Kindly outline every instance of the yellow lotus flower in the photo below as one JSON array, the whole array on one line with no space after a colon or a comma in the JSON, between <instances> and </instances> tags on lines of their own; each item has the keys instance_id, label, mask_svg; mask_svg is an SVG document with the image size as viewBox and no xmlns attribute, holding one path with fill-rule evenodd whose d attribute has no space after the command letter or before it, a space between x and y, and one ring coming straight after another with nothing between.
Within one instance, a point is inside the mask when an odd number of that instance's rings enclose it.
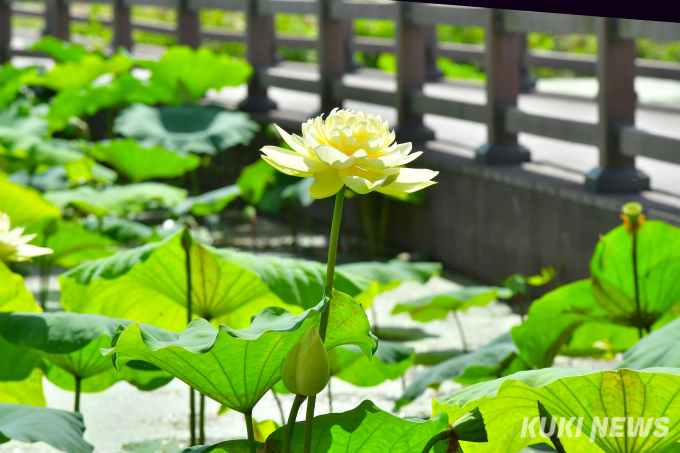
<instances>
[{"instance_id":1,"label":"yellow lotus flower","mask_svg":"<svg viewBox=\"0 0 680 453\"><path fill-rule=\"evenodd\" d=\"M396 195L414 192L434 184L431 180L439 173L425 169L411 169L402 167L417 158L422 152L411 153L412 143L396 144L394 131L390 132L388 123L373 115L335 108L325 121L321 115L302 124L302 137L290 135L276 125L282 137L292 150L267 145L260 150L265 154L261 157L281 172L298 177L314 177L316 181L310 188L310 196L317 199L332 196L345 186L360 194L365 194L375 190L382 193Z\"/></svg>"},{"instance_id":2,"label":"yellow lotus flower","mask_svg":"<svg viewBox=\"0 0 680 453\"><path fill-rule=\"evenodd\" d=\"M23 227L14 228L10 232L10 217L4 213L0 213L0 261L7 263L11 262L32 261L32 257L54 253L52 249L26 244L36 237L36 234L22 235L24 231Z\"/></svg>"}]
</instances>

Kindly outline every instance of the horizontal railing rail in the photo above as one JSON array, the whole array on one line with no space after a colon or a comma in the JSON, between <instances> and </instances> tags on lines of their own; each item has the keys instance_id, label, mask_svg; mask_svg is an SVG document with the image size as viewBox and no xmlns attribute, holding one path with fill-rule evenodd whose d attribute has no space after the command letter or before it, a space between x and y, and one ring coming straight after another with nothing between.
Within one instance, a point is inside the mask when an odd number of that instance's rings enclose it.
<instances>
[{"instance_id":1,"label":"horizontal railing rail","mask_svg":"<svg viewBox=\"0 0 680 453\"><path fill-rule=\"evenodd\" d=\"M269 86L320 94L322 111L349 99L397 108L402 139L431 140L432 134L423 124L423 115L438 115L487 124L489 142L476 152L479 163L519 163L529 159L529 151L517 143L517 133L524 133L600 147L600 166L587 176L586 187L596 190L635 190L647 188L650 180L640 173L625 183L639 156L680 164L680 139L658 135L636 128L634 115L636 99L633 83L635 75L680 81L680 63L635 58L635 39L644 38L662 41L680 41L680 24L628 19L614 19L585 16L404 2L329 0L99 0L90 3L107 3L113 5L113 16L99 22L114 29L113 48L132 45L131 30L139 30L177 36L178 43L197 47L202 39L243 42L257 75L249 85L249 101L244 108L274 108L273 102L262 102ZM593 123L555 118L523 111L516 106L520 91L530 89L529 68L552 68L596 77L602 89L598 97L599 120ZM69 22L90 21L89 17L69 12L71 4L90 0L44 0L45 6L0 0L0 62L15 56L37 55L28 49L10 49L10 15L45 17L47 32L64 39L69 39ZM448 58L457 62L478 64L486 71L486 105L431 96L423 92L424 84L437 80L436 58ZM528 50L526 34L531 32L562 34L592 34L598 37L598 55ZM382 76L387 83L367 83L343 77L356 69L351 57L353 52L372 54L392 53L397 56L398 70L396 76ZM276 34L273 27L273 15L279 13L318 15L319 37ZM477 45L437 41L434 26L440 24L485 28L485 45ZM321 63L296 70L279 66L271 52L278 47L318 49ZM203 9L217 9L246 12L246 31L200 25L198 12ZM355 36L350 23L357 18L393 20L396 28L396 38ZM132 20L130 9L133 4L177 8L178 23Z\"/></svg>"}]
</instances>

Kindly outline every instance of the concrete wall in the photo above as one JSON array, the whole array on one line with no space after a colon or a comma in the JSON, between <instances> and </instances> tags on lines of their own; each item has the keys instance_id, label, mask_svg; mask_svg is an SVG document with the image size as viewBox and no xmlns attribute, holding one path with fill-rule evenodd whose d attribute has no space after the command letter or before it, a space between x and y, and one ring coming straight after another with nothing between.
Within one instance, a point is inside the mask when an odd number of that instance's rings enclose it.
<instances>
[{"instance_id":1,"label":"concrete wall","mask_svg":"<svg viewBox=\"0 0 680 453\"><path fill-rule=\"evenodd\" d=\"M387 241L389 246L399 251L420 252L430 260L440 261L450 269L489 283L497 281L517 272L529 275L539 273L541 268L550 265L556 268L563 262L562 282L568 282L589 277L589 261L600 234L604 234L621 223L620 208L627 201L640 201L645 207L648 218L662 220L680 226L680 199L654 192L610 195L588 193L582 188L582 176L534 163L524 164L520 167L485 167L474 164L471 152L430 142L423 155L412 165L441 171L435 179L439 184L426 189L427 195L423 205L412 205L394 200L390 201ZM344 225L354 231L364 232L355 199L347 199L343 220ZM316 220L330 222L332 198L326 202L313 204L309 212Z\"/></svg>"}]
</instances>

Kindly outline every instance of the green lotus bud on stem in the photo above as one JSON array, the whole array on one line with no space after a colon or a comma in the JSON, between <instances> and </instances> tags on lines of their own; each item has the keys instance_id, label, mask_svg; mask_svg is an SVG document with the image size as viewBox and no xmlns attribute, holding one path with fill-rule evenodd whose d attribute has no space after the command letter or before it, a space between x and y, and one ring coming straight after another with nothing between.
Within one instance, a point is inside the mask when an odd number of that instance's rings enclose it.
<instances>
[{"instance_id":1,"label":"green lotus bud on stem","mask_svg":"<svg viewBox=\"0 0 680 453\"><path fill-rule=\"evenodd\" d=\"M313 396L321 392L328 383L330 376L330 371L328 355L325 347L318 333L316 323L310 329L305 332L284 359L281 368L281 378L286 389L295 394L306 396Z\"/></svg>"},{"instance_id":2,"label":"green lotus bud on stem","mask_svg":"<svg viewBox=\"0 0 680 453\"><path fill-rule=\"evenodd\" d=\"M622 210L623 214L629 217L632 222L635 222L639 215L643 212L643 208L641 204L637 202L630 202L623 205Z\"/></svg>"}]
</instances>

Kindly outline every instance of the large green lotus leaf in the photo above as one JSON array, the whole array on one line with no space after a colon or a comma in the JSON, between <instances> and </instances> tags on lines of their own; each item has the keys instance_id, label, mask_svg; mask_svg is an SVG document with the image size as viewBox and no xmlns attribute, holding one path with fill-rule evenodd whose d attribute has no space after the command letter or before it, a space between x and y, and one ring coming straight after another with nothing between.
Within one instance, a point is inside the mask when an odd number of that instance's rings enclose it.
<instances>
[{"instance_id":1,"label":"large green lotus leaf","mask_svg":"<svg viewBox=\"0 0 680 453\"><path fill-rule=\"evenodd\" d=\"M415 349L387 341L380 341L372 361L368 361L366 355L358 347L350 345L339 347L329 351L329 356L331 375L357 386L366 387L376 386L388 379L394 380L401 376L413 363L415 359Z\"/></svg>"},{"instance_id":2,"label":"large green lotus leaf","mask_svg":"<svg viewBox=\"0 0 680 453\"><path fill-rule=\"evenodd\" d=\"M0 334L0 381L22 381L30 376L34 369L43 367L43 357L36 351L26 346L16 345L6 340Z\"/></svg>"},{"instance_id":3,"label":"large green lotus leaf","mask_svg":"<svg viewBox=\"0 0 680 453\"><path fill-rule=\"evenodd\" d=\"M398 417L382 410L369 400L365 400L357 407L347 412L322 415L314 418L311 447L311 453L414 453L423 451L426 443L433 437L450 429L449 422L450 418L445 414L426 421L415 419L411 420ZM469 416L464 419L452 424L457 436L461 439L483 436L484 422L478 413L474 419ZM259 450L275 453L281 453L285 434L285 426L273 433L267 438L264 449ZM291 442L291 452L302 452L304 440L304 422L297 422ZM447 450L445 442L441 442L441 450L434 449L442 452ZM229 452L229 445L227 441L221 447ZM452 447L449 451L455 451Z\"/></svg>"},{"instance_id":4,"label":"large green lotus leaf","mask_svg":"<svg viewBox=\"0 0 680 453\"><path fill-rule=\"evenodd\" d=\"M238 331L223 325L217 328L201 318L192 321L176 341L160 341L139 325L133 324L125 329L120 329L111 344L111 349L101 351L113 355L118 370L129 360L143 360L158 366L224 406L244 413L252 409L262 397L280 378L280 370L282 361L304 332L320 321L321 314L328 306L325 298L317 306L296 316L280 307L269 307L254 317L251 326ZM358 344L369 355L376 342L371 337L367 318L360 306L350 298L336 293L330 301L330 312L326 342L327 349L349 343Z\"/></svg>"},{"instance_id":5,"label":"large green lotus leaf","mask_svg":"<svg viewBox=\"0 0 680 453\"><path fill-rule=\"evenodd\" d=\"M45 375L50 382L67 391L75 391L75 375L82 377L81 391L85 393L97 393L105 390L123 380L128 382L141 390L148 391L164 386L174 378L163 370L140 370L129 367L118 373L108 358L102 356L100 348L109 348L111 341L111 337L103 335L83 348L67 354L44 354L47 360Z\"/></svg>"},{"instance_id":6,"label":"large green lotus leaf","mask_svg":"<svg viewBox=\"0 0 680 453\"><path fill-rule=\"evenodd\" d=\"M81 414L47 408L16 404L10 404L0 403L0 443L16 440L24 442L45 442L62 451L69 453L91 453L95 448L82 438L85 428Z\"/></svg>"},{"instance_id":7,"label":"large green lotus leaf","mask_svg":"<svg viewBox=\"0 0 680 453\"><path fill-rule=\"evenodd\" d=\"M637 265L640 301L644 327L649 328L675 305L680 302L680 285L676 284L680 276L680 229L660 221L646 221L637 233ZM633 326L637 326L632 256L632 235L626 231L625 226L619 226L603 237L598 243L592 258L590 267L593 280L593 292L598 302L617 323Z\"/></svg>"},{"instance_id":8,"label":"large green lotus leaf","mask_svg":"<svg viewBox=\"0 0 680 453\"><path fill-rule=\"evenodd\" d=\"M140 243L144 243L151 239L153 232L152 228L142 223L129 219L107 216L99 219L89 216L78 221L87 229L92 232L100 232L115 241L121 243L129 242L134 240Z\"/></svg>"},{"instance_id":9,"label":"large green lotus leaf","mask_svg":"<svg viewBox=\"0 0 680 453\"><path fill-rule=\"evenodd\" d=\"M82 45L76 44L61 40L50 35L46 35L32 45L31 50L43 52L59 63L74 62L78 62L83 59L83 57L89 53Z\"/></svg>"},{"instance_id":10,"label":"large green lotus leaf","mask_svg":"<svg viewBox=\"0 0 680 453\"><path fill-rule=\"evenodd\" d=\"M0 192L2 195L0 198L0 211L9 215L11 220L12 226L25 226L49 217L61 217L60 209L44 199L42 195L36 190L31 188L12 183L4 179L0 178Z\"/></svg>"},{"instance_id":11,"label":"large green lotus leaf","mask_svg":"<svg viewBox=\"0 0 680 453\"><path fill-rule=\"evenodd\" d=\"M35 67L19 68L14 67L9 61L0 66L0 109L12 104L19 94L22 86L24 86L24 80L28 77L35 73Z\"/></svg>"},{"instance_id":12,"label":"large green lotus leaf","mask_svg":"<svg viewBox=\"0 0 680 453\"><path fill-rule=\"evenodd\" d=\"M173 211L175 215L183 215L190 212L196 216L203 216L220 213L223 210L233 201L241 195L241 188L237 185L231 185L205 193L195 197L190 197L186 199L181 203L175 207Z\"/></svg>"},{"instance_id":13,"label":"large green lotus leaf","mask_svg":"<svg viewBox=\"0 0 680 453\"><path fill-rule=\"evenodd\" d=\"M17 101L8 107L0 111L0 127L4 133L6 127L12 131L17 131L25 135L30 135L38 137L43 137L47 134L48 126L47 122L44 116L47 112L44 104L33 106L25 102Z\"/></svg>"},{"instance_id":14,"label":"large green lotus leaf","mask_svg":"<svg viewBox=\"0 0 680 453\"><path fill-rule=\"evenodd\" d=\"M142 211L155 205L168 208L172 208L182 201L187 195L186 190L160 183L146 182L120 186L112 186L99 191L89 186L81 186L75 189L49 192L45 194L45 198L52 203L61 208L73 206L87 213L100 217L109 214L113 214L123 217L128 213Z\"/></svg>"},{"instance_id":15,"label":"large green lotus leaf","mask_svg":"<svg viewBox=\"0 0 680 453\"><path fill-rule=\"evenodd\" d=\"M62 303L67 310L85 313L97 313L156 324L171 330L182 330L186 325L186 256L181 244L181 232L162 241L120 252L111 257L83 265L61 276ZM268 306L278 305L296 314L315 305L311 303L324 293L326 266L314 261L257 256L249 253L214 248L193 241L191 250L192 274L192 311L197 316L238 328L247 327L252 316ZM346 268L342 265L336 268L335 289L351 296L363 296L363 291L378 284L376 279L405 278L421 281L428 279L432 266L427 263L368 263L364 266Z\"/></svg>"},{"instance_id":16,"label":"large green lotus leaf","mask_svg":"<svg viewBox=\"0 0 680 453\"><path fill-rule=\"evenodd\" d=\"M130 73L123 73L110 80L104 77L84 87L78 87L60 91L54 98L50 106L50 110L47 116L50 131L60 131L66 127L71 117L84 118L95 114L102 109L117 109L124 108L133 103L141 103L154 105L160 102L166 104L173 96L165 87L155 84L151 84L147 81L137 79Z\"/></svg>"},{"instance_id":17,"label":"large green lotus leaf","mask_svg":"<svg viewBox=\"0 0 680 453\"><path fill-rule=\"evenodd\" d=\"M60 139L45 140L38 136L26 134L22 130L12 128L0 125L0 158L11 171L22 169L38 174L54 166L63 166L66 178L76 185L93 180L104 182L115 180L117 175L114 171L97 164L95 160L84 153L68 140ZM29 178L28 183L32 183Z\"/></svg>"},{"instance_id":18,"label":"large green lotus leaf","mask_svg":"<svg viewBox=\"0 0 680 453\"><path fill-rule=\"evenodd\" d=\"M32 294L26 287L22 276L12 272L1 260L0 262L0 290L0 311L4 312L13 311L33 312L40 311L40 307L36 303Z\"/></svg>"},{"instance_id":19,"label":"large green lotus leaf","mask_svg":"<svg viewBox=\"0 0 680 453\"><path fill-rule=\"evenodd\" d=\"M592 355L609 357L632 346L638 339L637 329L625 326L616 326L609 317L607 311L598 304L591 289L592 279L586 279L569 284L553 290L531 304L527 319L522 325L514 327L511 331L515 342L520 351L520 356L527 362L539 368L549 367L557 354L580 355ZM574 344L570 352L569 350L572 340Z\"/></svg>"},{"instance_id":20,"label":"large green lotus leaf","mask_svg":"<svg viewBox=\"0 0 680 453\"><path fill-rule=\"evenodd\" d=\"M26 84L44 86L56 91L81 88L87 86L103 75L108 74L114 75L127 72L132 68L133 62L128 56L118 53L108 59L98 54L87 54L83 56L77 61L69 61L62 63L57 63L50 71L43 75L35 75L31 77L27 77Z\"/></svg>"},{"instance_id":21,"label":"large green lotus leaf","mask_svg":"<svg viewBox=\"0 0 680 453\"><path fill-rule=\"evenodd\" d=\"M110 238L88 230L82 225L60 219L46 219L26 229L27 234L37 234L30 244L51 248L54 253L35 259L36 263L45 266L59 266L65 268L72 268L84 261L97 259L109 256L116 252L110 248L118 244ZM53 229L53 233L46 236L44 232L48 226Z\"/></svg>"},{"instance_id":22,"label":"large green lotus leaf","mask_svg":"<svg viewBox=\"0 0 680 453\"><path fill-rule=\"evenodd\" d=\"M529 431L522 437L522 429L525 416L529 421L539 416L537 402L541 402L552 416L560 423L562 418L583 417L582 435L575 435L576 421L572 427L573 438L564 432L560 439L566 451L584 453L606 453L660 452L674 445L680 438L680 370L672 368L653 368L638 372L629 370L595 372L583 370L551 368L517 373L503 378L471 386L444 397L433 400L433 415L447 413L452 420L477 407L485 417L489 441L485 444L461 443L465 453L491 452L496 453L514 453L529 445L548 441L538 435L532 439ZM658 437L649 432L646 437L635 437L627 435L628 424L624 421L623 435L619 437L610 436L611 425L607 426L607 434L604 438L595 431L594 443L590 441L595 416L602 423L604 417L609 417L609 422L615 417L634 417L633 424L641 417L645 419L667 417L668 436Z\"/></svg>"},{"instance_id":23,"label":"large green lotus leaf","mask_svg":"<svg viewBox=\"0 0 680 453\"><path fill-rule=\"evenodd\" d=\"M182 156L158 146L148 148L140 146L134 139L127 139L98 142L86 150L91 155L100 161L108 163L120 173L124 174L131 180L135 182L158 178L172 178L180 176L200 166L200 158L193 155Z\"/></svg>"},{"instance_id":24,"label":"large green lotus leaf","mask_svg":"<svg viewBox=\"0 0 680 453\"><path fill-rule=\"evenodd\" d=\"M192 105L170 106L158 108L140 104L135 104L118 115L114 123L114 132L133 138L143 147L161 146L165 149L185 155L191 152L214 155L238 144L248 144L259 127L246 113L233 111L214 105Z\"/></svg>"},{"instance_id":25,"label":"large green lotus leaf","mask_svg":"<svg viewBox=\"0 0 680 453\"><path fill-rule=\"evenodd\" d=\"M29 186L43 192L51 190L61 190L66 189L71 186L72 182L68 180L66 172L63 166L52 166L41 172L31 175L25 170L21 170L14 172L7 178L10 182L24 186Z\"/></svg>"},{"instance_id":26,"label":"large green lotus leaf","mask_svg":"<svg viewBox=\"0 0 680 453\"><path fill-rule=\"evenodd\" d=\"M642 339L630 349L623 353L623 360L619 367L640 370L652 367L673 367L680 368L680 318L652 332L647 336Z\"/></svg>"},{"instance_id":27,"label":"large green lotus leaf","mask_svg":"<svg viewBox=\"0 0 680 453\"><path fill-rule=\"evenodd\" d=\"M452 380L465 385L469 385L491 380L517 372L529 369L518 357L519 352L509 332L496 338L486 345L477 350L446 360L419 373L395 402L396 411L408 404L424 393L428 387L438 388L441 383L448 380Z\"/></svg>"},{"instance_id":28,"label":"large green lotus leaf","mask_svg":"<svg viewBox=\"0 0 680 453\"><path fill-rule=\"evenodd\" d=\"M238 59L222 54L218 54L207 48L202 47L196 50L186 46L173 46L165 52L159 61L137 61L138 65L151 71L150 83L166 87L175 94L174 103L182 103L181 91L187 91L195 99L202 98L209 89L219 89L229 86L238 86L246 82L252 74L253 68L244 60Z\"/></svg>"},{"instance_id":29,"label":"large green lotus leaf","mask_svg":"<svg viewBox=\"0 0 680 453\"><path fill-rule=\"evenodd\" d=\"M276 177L279 172L266 161L260 159L254 163L243 168L236 182L241 189L243 199L254 206L260 203L267 188L276 181Z\"/></svg>"},{"instance_id":30,"label":"large green lotus leaf","mask_svg":"<svg viewBox=\"0 0 680 453\"><path fill-rule=\"evenodd\" d=\"M66 310L84 313L100 313L105 315L155 324L171 330L181 331L186 325L186 255L181 243L182 231L161 241L119 252L114 256L83 265L60 277L62 292L62 303ZM302 311L298 306L284 303L252 272L247 269L223 260L214 248L192 241L191 253L192 273L192 310L195 317L202 317L218 323L227 323L236 328L249 326L251 317L270 305L278 305L293 311ZM316 300L324 292L321 288L316 295Z\"/></svg>"},{"instance_id":31,"label":"large green lotus leaf","mask_svg":"<svg viewBox=\"0 0 680 453\"><path fill-rule=\"evenodd\" d=\"M432 320L446 318L451 311L464 311L473 306L485 306L489 303L499 298L505 299L511 297L512 293L508 288L478 286L480 287L472 286L436 294L417 299L406 303L398 304L394 307L392 314L409 313L412 319L421 322L428 322Z\"/></svg>"},{"instance_id":32,"label":"large green lotus leaf","mask_svg":"<svg viewBox=\"0 0 680 453\"><path fill-rule=\"evenodd\" d=\"M42 384L43 378L43 370L39 368L33 368L30 374L22 380L4 381L0 381L0 403L21 404L35 406L46 406L46 402L44 397Z\"/></svg>"},{"instance_id":33,"label":"large green lotus leaf","mask_svg":"<svg viewBox=\"0 0 680 453\"><path fill-rule=\"evenodd\" d=\"M118 327L130 325L131 321L92 314L81 314L66 312L42 313L0 313L0 335L4 338L3 343L12 346L5 352L0 352L0 360L9 362L20 353L20 349L30 348L43 356L48 362L45 367L47 378L56 385L67 390L74 390L75 376L82 378L82 392L100 392L124 378L142 390L151 390L165 384L173 378L168 374L148 364L134 362L126 373L116 374L110 359L103 357L99 350L104 347L109 347ZM166 340L176 339L178 334L164 331L154 326L145 326L145 329ZM29 352L24 352L26 358L16 367L25 370L32 366L39 366Z\"/></svg>"},{"instance_id":34,"label":"large green lotus leaf","mask_svg":"<svg viewBox=\"0 0 680 453\"><path fill-rule=\"evenodd\" d=\"M247 252L236 252L226 249L220 249L216 252L225 260L239 265L254 272L282 301L308 308L323 290L326 274L326 265L318 262L296 259L258 256ZM409 280L424 283L441 272L441 263L411 263L400 260L393 260L386 263L376 262L357 263L338 265L335 270L334 288L351 296L365 308L370 306L375 295L398 286L401 282Z\"/></svg>"}]
</instances>

